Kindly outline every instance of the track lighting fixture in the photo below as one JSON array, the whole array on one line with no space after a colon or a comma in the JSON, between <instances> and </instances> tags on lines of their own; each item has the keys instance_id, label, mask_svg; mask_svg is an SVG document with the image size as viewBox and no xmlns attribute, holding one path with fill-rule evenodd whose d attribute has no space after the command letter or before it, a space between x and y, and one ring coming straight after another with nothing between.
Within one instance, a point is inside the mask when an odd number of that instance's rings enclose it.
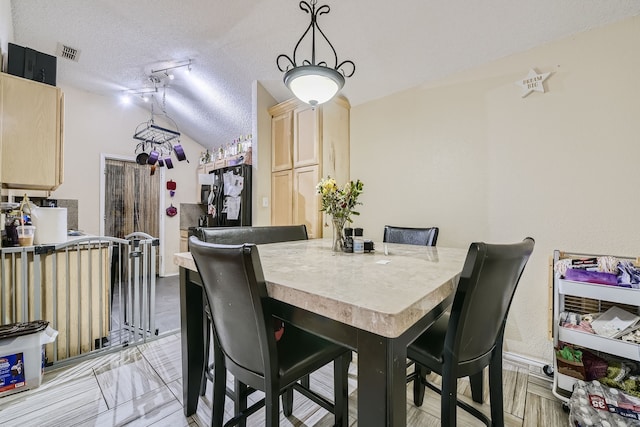
<instances>
[{"instance_id":1,"label":"track lighting fixture","mask_svg":"<svg viewBox=\"0 0 640 427\"><path fill-rule=\"evenodd\" d=\"M169 66L155 70L151 69L151 75L155 75L157 73L161 73L170 80L173 80L175 77L175 75L169 71L181 68L186 67L189 73L191 70L192 59L185 60L179 61L170 66Z\"/></svg>"}]
</instances>

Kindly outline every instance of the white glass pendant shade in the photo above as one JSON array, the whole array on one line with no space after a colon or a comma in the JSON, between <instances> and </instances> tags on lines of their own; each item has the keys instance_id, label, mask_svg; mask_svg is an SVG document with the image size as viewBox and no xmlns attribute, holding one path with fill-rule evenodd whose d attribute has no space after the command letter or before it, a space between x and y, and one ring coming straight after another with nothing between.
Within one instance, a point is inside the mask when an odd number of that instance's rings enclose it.
<instances>
[{"instance_id":1,"label":"white glass pendant shade","mask_svg":"<svg viewBox=\"0 0 640 427\"><path fill-rule=\"evenodd\" d=\"M333 98L338 91L344 86L344 77L336 70L324 66L308 65L293 68L285 73L284 78L284 83L293 93L296 97L304 102L315 106L328 101Z\"/></svg>"}]
</instances>

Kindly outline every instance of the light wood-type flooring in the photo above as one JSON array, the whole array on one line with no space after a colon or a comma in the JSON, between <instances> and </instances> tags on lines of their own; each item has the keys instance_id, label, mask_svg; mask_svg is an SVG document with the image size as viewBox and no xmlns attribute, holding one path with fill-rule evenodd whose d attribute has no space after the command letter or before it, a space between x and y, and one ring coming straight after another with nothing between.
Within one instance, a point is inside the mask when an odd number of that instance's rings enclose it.
<instances>
[{"instance_id":1,"label":"light wood-type flooring","mask_svg":"<svg viewBox=\"0 0 640 427\"><path fill-rule=\"evenodd\" d=\"M209 426L211 414L211 386L200 400L197 413L189 418L184 417L182 405L181 360L180 334L175 333L148 343L46 372L39 388L0 398L0 426L133 426ZM563 412L561 402L551 394L551 381L538 372L540 368L504 361L504 397L505 425L510 426L568 426L568 415ZM281 426L308 426L323 427L332 425L332 415L295 392L293 416L281 419ZM418 408L413 405L409 385L407 389L407 425L412 427L425 426L439 426L439 396L427 389L424 406ZM332 367L326 366L311 376L312 387L332 397ZM349 388L350 396L349 406L351 426L356 426L357 371L355 363L350 368ZM481 422L458 408L459 426L482 426ZM468 381L459 380L460 398L471 402ZM247 426L262 426L264 414L263 409L249 418ZM233 411L232 402L227 398L225 421ZM489 406L485 403L481 408L488 414Z\"/></svg>"}]
</instances>

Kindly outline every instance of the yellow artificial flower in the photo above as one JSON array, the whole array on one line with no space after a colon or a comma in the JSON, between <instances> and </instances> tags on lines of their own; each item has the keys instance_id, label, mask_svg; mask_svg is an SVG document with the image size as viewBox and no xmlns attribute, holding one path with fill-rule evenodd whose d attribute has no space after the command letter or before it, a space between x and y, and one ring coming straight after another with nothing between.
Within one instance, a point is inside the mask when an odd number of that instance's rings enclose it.
<instances>
[{"instance_id":1,"label":"yellow artificial flower","mask_svg":"<svg viewBox=\"0 0 640 427\"><path fill-rule=\"evenodd\" d=\"M359 212L354 210L355 206L362 203L357 201L358 196L362 193L363 184L360 180L350 181L340 188L334 179L329 176L323 179L316 185L317 193L321 195L321 211L325 212L335 218L343 218L347 221L352 222L351 215L359 215Z\"/></svg>"}]
</instances>

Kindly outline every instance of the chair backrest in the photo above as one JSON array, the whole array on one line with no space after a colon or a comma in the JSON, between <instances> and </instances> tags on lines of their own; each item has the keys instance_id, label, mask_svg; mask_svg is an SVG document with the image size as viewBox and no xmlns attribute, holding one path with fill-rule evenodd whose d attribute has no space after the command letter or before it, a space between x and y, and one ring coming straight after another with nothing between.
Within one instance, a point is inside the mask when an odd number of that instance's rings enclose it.
<instances>
[{"instance_id":1,"label":"chair backrest","mask_svg":"<svg viewBox=\"0 0 640 427\"><path fill-rule=\"evenodd\" d=\"M449 350L458 362L473 361L488 355L498 343L502 346L502 336L510 305L525 266L534 248L534 240L528 237L521 242L513 244L501 244L471 243L454 298L445 343L445 353Z\"/></svg>"},{"instance_id":2,"label":"chair backrest","mask_svg":"<svg viewBox=\"0 0 640 427\"><path fill-rule=\"evenodd\" d=\"M409 244L417 245L436 246L437 239L439 230L438 227L422 228L417 228L401 227L385 225L383 237L383 242Z\"/></svg>"},{"instance_id":3,"label":"chair backrest","mask_svg":"<svg viewBox=\"0 0 640 427\"><path fill-rule=\"evenodd\" d=\"M264 319L271 319L271 311L264 304L268 297L257 246L253 244L233 245L222 245L203 242L192 236L189 241L190 250L203 283L211 314L215 332L222 351L228 360L241 368L262 376L272 375L264 371L271 366L277 366L277 357L273 326L273 322Z\"/></svg>"},{"instance_id":4,"label":"chair backrest","mask_svg":"<svg viewBox=\"0 0 640 427\"><path fill-rule=\"evenodd\" d=\"M300 240L307 240L308 236L306 227L303 223L302 225L272 226L264 226L254 227L250 226L232 227L213 227L199 228L196 233L200 240L211 243L237 245L245 243L264 244Z\"/></svg>"}]
</instances>

